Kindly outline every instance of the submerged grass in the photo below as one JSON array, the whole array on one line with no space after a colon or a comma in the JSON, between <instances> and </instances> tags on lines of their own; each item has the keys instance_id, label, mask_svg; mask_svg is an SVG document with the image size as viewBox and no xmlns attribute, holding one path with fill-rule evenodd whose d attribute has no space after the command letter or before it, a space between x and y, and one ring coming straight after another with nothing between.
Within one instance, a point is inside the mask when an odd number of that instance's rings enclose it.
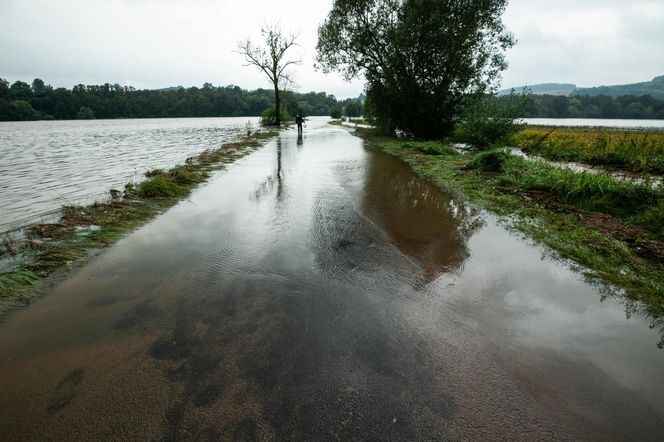
<instances>
[{"instance_id":1,"label":"submerged grass","mask_svg":"<svg viewBox=\"0 0 664 442\"><path fill-rule=\"evenodd\" d=\"M16 255L20 257L9 269L0 272L0 313L5 313L15 305L28 303L37 293L47 277L57 271L79 265L94 251L111 245L132 230L148 221L157 214L170 207L193 190L198 184L206 180L212 171L220 169L262 145L265 140L275 136L277 132L258 132L235 142L224 144L219 149L207 150L198 155L187 159L186 164L178 165L167 171L158 169L146 173L146 180L138 184L128 183L123 192L111 190L112 200L87 206L67 206L62 208L62 216L58 223L34 225L25 231L25 238L19 242L6 237L0 250L0 262Z\"/></svg>"},{"instance_id":2,"label":"submerged grass","mask_svg":"<svg viewBox=\"0 0 664 442\"><path fill-rule=\"evenodd\" d=\"M555 161L578 162L639 173L658 174L664 174L664 132L628 131L621 131L606 129L568 128L555 128L531 126L513 135L510 143L521 148L527 153L537 155Z\"/></svg>"},{"instance_id":3,"label":"submerged grass","mask_svg":"<svg viewBox=\"0 0 664 442\"><path fill-rule=\"evenodd\" d=\"M661 256L663 235L664 189L623 182L607 176L569 171L539 162L528 161L503 150L496 150L463 155L450 151L445 143L436 141L414 142L379 136L375 131L359 129L355 132L376 147L405 161L414 171L448 192L473 202L499 215L504 222L554 251L559 257L570 260L578 266L578 270L592 280L602 281L622 288L628 298L642 301L654 317L664 316L664 261ZM655 249L655 256L644 253L645 245ZM445 154L430 154L435 151Z\"/></svg>"},{"instance_id":4,"label":"submerged grass","mask_svg":"<svg viewBox=\"0 0 664 442\"><path fill-rule=\"evenodd\" d=\"M575 206L580 209L601 212L625 219L654 207L661 201L664 193L661 189L644 184L624 182L606 175L578 172L553 166L542 162L529 161L504 151L490 151L477 154L467 166L472 169L501 172L501 176L493 178L494 184L512 187L517 190L532 190L545 192L555 197L558 202ZM658 226L652 225L643 226L654 232Z\"/></svg>"}]
</instances>

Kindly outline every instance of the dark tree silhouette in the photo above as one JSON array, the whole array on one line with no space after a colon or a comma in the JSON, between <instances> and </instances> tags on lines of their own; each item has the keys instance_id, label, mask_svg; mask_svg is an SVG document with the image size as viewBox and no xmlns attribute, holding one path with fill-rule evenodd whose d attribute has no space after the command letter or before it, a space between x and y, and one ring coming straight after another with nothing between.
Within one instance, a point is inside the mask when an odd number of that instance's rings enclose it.
<instances>
[{"instance_id":1,"label":"dark tree silhouette","mask_svg":"<svg viewBox=\"0 0 664 442\"><path fill-rule=\"evenodd\" d=\"M397 129L422 138L437 138L450 134L463 106L466 96L491 91L496 87L500 72L507 66L503 52L514 44L514 39L506 29L501 18L508 0L335 0L332 9L324 23L319 27L317 49L317 66L326 72L339 71L348 79L364 76L366 83L367 98L372 102L378 123L391 131Z\"/></svg>"},{"instance_id":2,"label":"dark tree silhouette","mask_svg":"<svg viewBox=\"0 0 664 442\"><path fill-rule=\"evenodd\" d=\"M81 108L86 107L91 109L95 117L101 119L124 118L207 117L260 116L266 109L274 107L274 93L272 89L245 90L235 85L218 87L208 83L200 87L174 87L156 90L139 90L132 87L115 84L93 85L75 85L73 89L55 88L36 79L32 86L20 81L10 86L9 82L0 77L0 121L47 119L76 119ZM329 115L331 108L340 104L336 97L322 92L297 93L290 91L281 91L280 99L282 110L293 115L298 113L309 116L320 116Z\"/></svg>"},{"instance_id":3,"label":"dark tree silhouette","mask_svg":"<svg viewBox=\"0 0 664 442\"><path fill-rule=\"evenodd\" d=\"M294 59L290 60L285 57L287 51L292 47L297 45L296 40L298 35L290 34L286 35L277 24L263 26L261 33L265 46L256 46L249 40L242 42L238 42L238 52L244 56L248 66L254 66L260 69L269 79L272 83L274 89L275 103L275 119L274 124L278 126L281 122L280 114L281 108L280 91L292 83L292 75L287 68L293 65L300 65L301 59Z\"/></svg>"}]
</instances>

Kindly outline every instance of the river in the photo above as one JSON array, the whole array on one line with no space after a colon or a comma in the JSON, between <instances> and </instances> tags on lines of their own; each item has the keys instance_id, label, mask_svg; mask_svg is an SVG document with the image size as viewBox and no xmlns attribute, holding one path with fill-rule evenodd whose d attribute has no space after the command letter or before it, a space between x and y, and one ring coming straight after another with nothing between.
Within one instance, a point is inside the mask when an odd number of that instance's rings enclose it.
<instances>
[{"instance_id":1,"label":"river","mask_svg":"<svg viewBox=\"0 0 664 442\"><path fill-rule=\"evenodd\" d=\"M141 181L145 171L155 168L169 168L208 148L214 148L244 132L248 122L257 127L258 117L238 117L234 118L196 118L10 122L0 122L0 205L2 209L0 220L0 233L38 221L59 210L63 205L86 204L108 197L108 190L112 188L121 189L128 181Z\"/></svg>"},{"instance_id":2,"label":"river","mask_svg":"<svg viewBox=\"0 0 664 442\"><path fill-rule=\"evenodd\" d=\"M301 141L291 131L213 176L187 199L110 248L27 308L16 312L0 325L0 439L5 440L556 440L660 440L664 430L664 351L656 347L661 338L635 306L588 282L543 249L504 229L494 217L450 196L413 174L403 163L368 146L342 128L325 125L325 119L311 119Z\"/></svg>"}]
</instances>

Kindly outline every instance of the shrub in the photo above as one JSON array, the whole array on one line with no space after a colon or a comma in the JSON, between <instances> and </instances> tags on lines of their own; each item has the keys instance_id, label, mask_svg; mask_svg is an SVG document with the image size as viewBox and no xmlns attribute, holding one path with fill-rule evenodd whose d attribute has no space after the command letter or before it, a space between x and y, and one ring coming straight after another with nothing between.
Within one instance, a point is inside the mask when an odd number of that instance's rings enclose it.
<instances>
[{"instance_id":1,"label":"shrub","mask_svg":"<svg viewBox=\"0 0 664 442\"><path fill-rule=\"evenodd\" d=\"M486 149L506 144L510 136L519 130L521 126L517 121L523 114L528 101L528 96L524 94L512 94L506 97L484 96L469 98L464 108L460 121L455 125L454 136L455 140L468 144L476 149Z\"/></svg>"},{"instance_id":2,"label":"shrub","mask_svg":"<svg viewBox=\"0 0 664 442\"><path fill-rule=\"evenodd\" d=\"M260 124L264 126L271 126L275 125L276 116L274 107L270 107L263 112L260 119ZM289 114L287 110L282 109L280 117L282 124L287 123L293 120L293 117Z\"/></svg>"},{"instance_id":3,"label":"shrub","mask_svg":"<svg viewBox=\"0 0 664 442\"><path fill-rule=\"evenodd\" d=\"M338 106L334 106L336 107L332 107L330 113L331 118L338 119L340 119L342 115L342 111L340 107Z\"/></svg>"},{"instance_id":4,"label":"shrub","mask_svg":"<svg viewBox=\"0 0 664 442\"><path fill-rule=\"evenodd\" d=\"M201 181L201 176L192 169L192 168L184 166L177 166L171 169L170 175L173 179L178 185L187 185L199 182Z\"/></svg>"},{"instance_id":5,"label":"shrub","mask_svg":"<svg viewBox=\"0 0 664 442\"><path fill-rule=\"evenodd\" d=\"M415 149L425 154L430 155L455 155L456 152L444 145L434 142L421 142L413 141L411 142L403 143L401 147Z\"/></svg>"},{"instance_id":6,"label":"shrub","mask_svg":"<svg viewBox=\"0 0 664 442\"><path fill-rule=\"evenodd\" d=\"M504 165L513 155L503 150L495 149L497 150L490 150L482 152L476 155L466 166L469 169L473 169L481 171L497 172L500 173L505 171Z\"/></svg>"},{"instance_id":7,"label":"shrub","mask_svg":"<svg viewBox=\"0 0 664 442\"><path fill-rule=\"evenodd\" d=\"M22 100L17 100L9 102L8 107L9 121L21 121L36 120L40 118L40 114L32 107L30 103Z\"/></svg>"},{"instance_id":8,"label":"shrub","mask_svg":"<svg viewBox=\"0 0 664 442\"><path fill-rule=\"evenodd\" d=\"M162 169L157 169L152 169L146 172L145 171L145 176L149 178L150 178L161 175L166 175L166 172Z\"/></svg>"},{"instance_id":9,"label":"shrub","mask_svg":"<svg viewBox=\"0 0 664 442\"><path fill-rule=\"evenodd\" d=\"M157 175L139 184L138 189L138 195L143 198L171 197L178 194L179 190L175 183L162 175Z\"/></svg>"}]
</instances>

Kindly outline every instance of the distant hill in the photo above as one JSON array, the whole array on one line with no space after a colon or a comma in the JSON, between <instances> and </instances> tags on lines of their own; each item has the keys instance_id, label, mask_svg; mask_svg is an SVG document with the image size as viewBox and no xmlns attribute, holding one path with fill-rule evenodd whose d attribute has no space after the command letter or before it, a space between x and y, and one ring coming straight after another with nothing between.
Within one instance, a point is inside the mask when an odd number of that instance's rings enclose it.
<instances>
[{"instance_id":1,"label":"distant hill","mask_svg":"<svg viewBox=\"0 0 664 442\"><path fill-rule=\"evenodd\" d=\"M528 91L535 95L557 95L570 96L576 89L576 84L556 83L542 83L544 84L539 84L527 86L522 86L513 88L515 92L520 93L524 91ZM506 95L510 93L512 89L505 89L498 92L498 95Z\"/></svg>"},{"instance_id":2,"label":"distant hill","mask_svg":"<svg viewBox=\"0 0 664 442\"><path fill-rule=\"evenodd\" d=\"M573 95L587 95L591 96L606 95L614 97L628 95L633 95L637 96L648 95L658 99L664 99L664 76L659 76L650 81L625 85L603 86L588 88L578 88L574 91Z\"/></svg>"},{"instance_id":3,"label":"distant hill","mask_svg":"<svg viewBox=\"0 0 664 442\"><path fill-rule=\"evenodd\" d=\"M585 88L577 88L575 84L548 83L525 86L514 88L515 92L529 91L534 95L559 95L563 96L582 95L592 96L605 95L613 97L628 95L633 95L637 96L648 95L660 100L664 99L664 76L659 76L650 81L624 85L604 86ZM508 95L512 89L504 89L498 92L498 95Z\"/></svg>"}]
</instances>

